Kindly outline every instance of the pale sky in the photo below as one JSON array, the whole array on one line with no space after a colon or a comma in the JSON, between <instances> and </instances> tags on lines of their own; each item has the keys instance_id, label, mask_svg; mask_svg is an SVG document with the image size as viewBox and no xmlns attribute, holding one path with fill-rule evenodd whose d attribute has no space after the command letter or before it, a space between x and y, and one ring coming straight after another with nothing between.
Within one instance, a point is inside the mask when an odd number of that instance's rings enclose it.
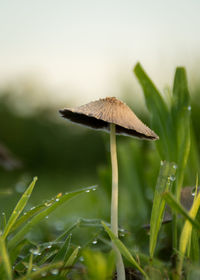
<instances>
[{"instance_id":1,"label":"pale sky","mask_svg":"<svg viewBox=\"0 0 200 280\"><path fill-rule=\"evenodd\" d=\"M158 0L142 0L138 1L130 0L119 1L115 0L70 0L0 0L0 86L14 80L30 77L40 81L48 87L57 98L70 99L79 104L101 97L112 95L120 95L119 84L124 80L134 85L136 81L132 73L132 68L139 60L155 83L162 88L167 84L172 83L175 67L179 65L186 66L190 78L197 70L200 71L200 0L170 0L166 1Z\"/></svg>"}]
</instances>

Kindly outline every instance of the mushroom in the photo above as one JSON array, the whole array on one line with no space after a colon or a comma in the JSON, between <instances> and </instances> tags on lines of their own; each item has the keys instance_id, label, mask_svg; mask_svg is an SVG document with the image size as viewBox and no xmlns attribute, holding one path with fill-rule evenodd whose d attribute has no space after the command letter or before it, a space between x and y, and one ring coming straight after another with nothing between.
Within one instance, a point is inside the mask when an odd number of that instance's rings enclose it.
<instances>
[{"instance_id":1,"label":"mushroom","mask_svg":"<svg viewBox=\"0 0 200 280\"><path fill-rule=\"evenodd\" d=\"M114 97L108 97L103 99L97 100L73 109L67 108L59 111L63 117L73 122L83 125L87 126L94 129L105 130L110 132L110 150L111 154L112 176L112 189L111 212L111 229L114 234L118 237L118 166L117 162L116 139L116 134L120 134L128 136L135 137L142 139L155 140L160 139L157 135L140 120L137 117L133 112L126 104ZM118 279L122 280L125 279L125 275L123 262L120 253L114 245L113 246L117 254L117 264L116 264Z\"/></svg>"}]
</instances>

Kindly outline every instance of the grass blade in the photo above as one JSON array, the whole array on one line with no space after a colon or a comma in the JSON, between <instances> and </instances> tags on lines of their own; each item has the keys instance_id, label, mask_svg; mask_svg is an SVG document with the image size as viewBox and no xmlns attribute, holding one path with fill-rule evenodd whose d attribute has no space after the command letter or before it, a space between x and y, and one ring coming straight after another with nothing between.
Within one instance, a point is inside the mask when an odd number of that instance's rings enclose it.
<instances>
[{"instance_id":1,"label":"grass blade","mask_svg":"<svg viewBox=\"0 0 200 280\"><path fill-rule=\"evenodd\" d=\"M28 268L27 273L27 278L29 278L29 276L31 273L33 265L33 254L31 254L29 260Z\"/></svg>"},{"instance_id":2,"label":"grass blade","mask_svg":"<svg viewBox=\"0 0 200 280\"><path fill-rule=\"evenodd\" d=\"M134 69L135 74L139 81L142 87L147 107L152 116L152 124L153 128L160 138L160 141L157 141L156 144L157 147L162 159L173 161L173 146L172 141L173 137L171 137L173 134L173 128L172 123L171 116L167 107L160 93L153 83L147 75L141 65L137 63Z\"/></svg>"},{"instance_id":3,"label":"grass blade","mask_svg":"<svg viewBox=\"0 0 200 280\"><path fill-rule=\"evenodd\" d=\"M53 270L59 273L59 271L58 270L63 267L63 262L59 262L57 263L49 264L45 265L36 271L33 272L28 275L28 279L27 276L25 276L18 278L18 280L37 279L41 279L41 278L43 274L43 273L51 271L52 273L53 271Z\"/></svg>"},{"instance_id":4,"label":"grass blade","mask_svg":"<svg viewBox=\"0 0 200 280\"><path fill-rule=\"evenodd\" d=\"M175 177L176 170L176 166L174 163L170 163L165 161L166 162L160 162L162 163L156 186L153 203L153 206L151 214L150 227L150 238L149 249L150 257L153 258L154 253L157 241L158 234L163 218L165 206L165 201L163 198L163 193L171 189L173 181L174 181Z\"/></svg>"},{"instance_id":5,"label":"grass blade","mask_svg":"<svg viewBox=\"0 0 200 280\"><path fill-rule=\"evenodd\" d=\"M9 257L6 246L4 238L1 235L0 237L0 254L1 258L4 268L5 273L6 273L7 277L6 279L10 280L14 279L12 277L12 270Z\"/></svg>"},{"instance_id":6,"label":"grass blade","mask_svg":"<svg viewBox=\"0 0 200 280\"><path fill-rule=\"evenodd\" d=\"M52 212L54 211L59 207L70 200L71 199L82 193L86 192L90 192L94 187L90 187L80 190L69 193L67 193L59 198L55 199L52 203L45 207L47 208L45 209L33 217L32 220L28 221L28 222L20 231L16 233L13 237L8 243L8 247L11 248L12 248L18 244L31 229L43 219L47 216Z\"/></svg>"},{"instance_id":7,"label":"grass blade","mask_svg":"<svg viewBox=\"0 0 200 280\"><path fill-rule=\"evenodd\" d=\"M66 269L62 271L61 275L64 276L68 273L69 270L73 265L75 261L75 259L76 259L80 249L79 245L78 247L75 248L75 249L69 257L70 258L66 259L65 258L64 265L66 268Z\"/></svg>"},{"instance_id":8,"label":"grass blade","mask_svg":"<svg viewBox=\"0 0 200 280\"><path fill-rule=\"evenodd\" d=\"M190 147L190 119L191 111L190 100L187 82L186 73L184 68L178 67L175 74L173 90L173 101L171 110L175 127L176 127L176 133L177 159L176 161L178 165L177 179L176 190L176 195L179 200L184 174L184 170L186 165L189 153Z\"/></svg>"},{"instance_id":9,"label":"grass blade","mask_svg":"<svg viewBox=\"0 0 200 280\"><path fill-rule=\"evenodd\" d=\"M60 192L58 195L50 200L47 200L41 204L37 205L38 206L33 207L25 213L24 214L23 216L19 217L19 218L15 223L10 231L10 233L14 231L20 227L21 225L25 223L38 213L42 211L41 210L45 209L46 207L50 205L57 199L61 196Z\"/></svg>"},{"instance_id":10,"label":"grass blade","mask_svg":"<svg viewBox=\"0 0 200 280\"><path fill-rule=\"evenodd\" d=\"M69 249L71 242L71 233L66 239L63 245L57 253L53 260L51 261L54 262L64 261Z\"/></svg>"},{"instance_id":11,"label":"grass blade","mask_svg":"<svg viewBox=\"0 0 200 280\"><path fill-rule=\"evenodd\" d=\"M192 230L192 224L187 220L184 225L181 233L179 245L179 250L180 254L177 265L177 272L180 277L182 272L183 261L186 251L187 247L190 242ZM200 193L198 193L197 197L194 201L191 209L189 212L190 217L193 219L195 219L195 218L200 206Z\"/></svg>"},{"instance_id":12,"label":"grass blade","mask_svg":"<svg viewBox=\"0 0 200 280\"><path fill-rule=\"evenodd\" d=\"M37 180L37 177L34 177L34 178L30 185L24 193L21 198L17 204L10 217L7 223L3 234L3 238L5 239L9 233L16 221L26 205L29 199L34 187Z\"/></svg>"},{"instance_id":13,"label":"grass blade","mask_svg":"<svg viewBox=\"0 0 200 280\"><path fill-rule=\"evenodd\" d=\"M188 213L182 206L178 201L176 201L175 197L170 193L169 192L165 192L163 195L163 197L168 205L175 211L182 215L183 217L189 221L196 230L200 232L200 224L196 220L192 219Z\"/></svg>"},{"instance_id":14,"label":"grass blade","mask_svg":"<svg viewBox=\"0 0 200 280\"><path fill-rule=\"evenodd\" d=\"M110 238L114 243L115 245L123 256L131 263L144 275L146 279L149 279L146 273L145 272L136 261L133 257L129 251L125 246L114 234L106 224L103 221L101 222L105 230L108 234Z\"/></svg>"}]
</instances>

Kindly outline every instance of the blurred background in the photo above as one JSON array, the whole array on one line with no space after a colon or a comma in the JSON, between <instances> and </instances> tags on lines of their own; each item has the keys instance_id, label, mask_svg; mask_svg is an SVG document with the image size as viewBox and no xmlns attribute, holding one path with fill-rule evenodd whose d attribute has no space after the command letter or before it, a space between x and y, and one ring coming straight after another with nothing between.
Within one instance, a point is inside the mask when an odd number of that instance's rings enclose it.
<instances>
[{"instance_id":1,"label":"blurred background","mask_svg":"<svg viewBox=\"0 0 200 280\"><path fill-rule=\"evenodd\" d=\"M96 99L108 96L115 96L126 102L146 124L150 126L150 116L147 111L142 92L132 70L135 64L139 61L166 98L171 89L176 66L185 66L187 71L190 91L192 98L192 120L197 144L200 139L199 129L200 107L199 97L200 87L199 73L200 69L200 38L199 34L200 18L200 2L196 0L158 1L104 1L79 0L71 1L61 0L23 1L0 0L0 154L0 211L4 211L8 215L34 175L39 179L30 202L29 207L60 192L64 192L91 185L99 185L98 190L90 195L79 197L52 218L55 222L56 231L63 230L65 224L74 220L80 216L87 218L100 218L109 221L110 201L110 178L109 135L74 125L61 118L58 112L60 108L78 106ZM159 168L160 160L153 144L121 136L118 140L119 172L120 180L120 223L127 227L148 223L154 188ZM195 184L195 169L193 174L189 174L186 183Z\"/></svg>"}]
</instances>

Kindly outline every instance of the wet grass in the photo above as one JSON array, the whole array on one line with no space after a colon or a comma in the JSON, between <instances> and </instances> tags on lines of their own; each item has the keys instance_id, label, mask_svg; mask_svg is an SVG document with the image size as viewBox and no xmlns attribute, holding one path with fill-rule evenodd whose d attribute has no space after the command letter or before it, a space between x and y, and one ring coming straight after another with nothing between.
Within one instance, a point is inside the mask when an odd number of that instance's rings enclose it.
<instances>
[{"instance_id":1,"label":"wet grass","mask_svg":"<svg viewBox=\"0 0 200 280\"><path fill-rule=\"evenodd\" d=\"M151 116L151 126L161 139L154 144L120 138L118 151L120 183L119 238L114 235L110 229L109 218L109 202L111 179L110 169L105 166L99 167L99 187L93 186L63 193L55 186L56 195L52 198L47 194L43 194L39 202L30 202L37 178L34 178L32 182L24 192L11 214L1 216L0 255L0 279L73 279L98 280L114 279L115 265L115 255L112 249L111 241L116 245L124 258L127 279L199 279L200 272L199 265L200 258L199 243L199 229L198 212L200 204L200 195L197 190L198 184L196 182L196 191L190 193L193 198L193 203L190 210L184 209L180 202L181 190L187 183L195 187L196 177L190 175L199 172L198 160L194 159L198 154L198 149L195 140L195 135L191 122L191 104L185 69L180 67L176 69L172 90L168 91L168 102L165 96L161 94L147 75L141 65L137 64L134 70L136 76L143 89L146 104ZM163 221L166 204L172 209L172 221L163 226ZM43 195L49 199L43 201ZM10 197L5 192L4 197Z\"/></svg>"}]
</instances>

